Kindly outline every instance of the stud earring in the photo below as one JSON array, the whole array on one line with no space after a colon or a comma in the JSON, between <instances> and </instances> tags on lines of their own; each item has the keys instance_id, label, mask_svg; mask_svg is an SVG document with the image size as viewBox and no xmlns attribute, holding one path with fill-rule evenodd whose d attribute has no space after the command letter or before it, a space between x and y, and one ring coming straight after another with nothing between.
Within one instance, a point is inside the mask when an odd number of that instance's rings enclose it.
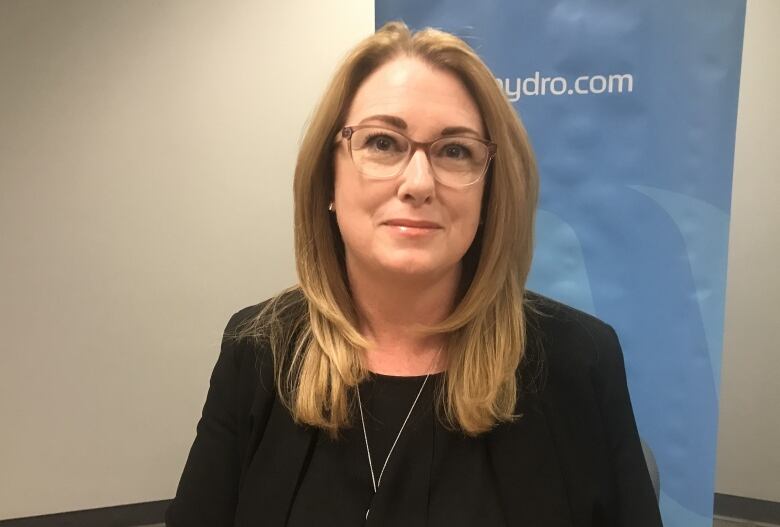
<instances>
[{"instance_id":1,"label":"stud earring","mask_svg":"<svg viewBox=\"0 0 780 527\"><path fill-rule=\"evenodd\" d=\"M334 204L332 201L329 203L328 210L331 212L333 212L334 208Z\"/></svg>"}]
</instances>

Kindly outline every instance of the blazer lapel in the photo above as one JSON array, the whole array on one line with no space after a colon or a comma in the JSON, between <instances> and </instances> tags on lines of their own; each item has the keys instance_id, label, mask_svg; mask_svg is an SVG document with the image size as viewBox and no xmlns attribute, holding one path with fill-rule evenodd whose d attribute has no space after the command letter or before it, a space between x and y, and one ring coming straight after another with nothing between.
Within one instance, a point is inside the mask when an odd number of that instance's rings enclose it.
<instances>
[{"instance_id":1,"label":"blazer lapel","mask_svg":"<svg viewBox=\"0 0 780 527\"><path fill-rule=\"evenodd\" d=\"M316 433L312 430L295 424L288 410L276 399L272 406L263 436L246 472L242 488L238 500L234 525L237 527L262 525L267 526L282 526L286 523L287 517L306 459L311 451Z\"/></svg>"}]
</instances>

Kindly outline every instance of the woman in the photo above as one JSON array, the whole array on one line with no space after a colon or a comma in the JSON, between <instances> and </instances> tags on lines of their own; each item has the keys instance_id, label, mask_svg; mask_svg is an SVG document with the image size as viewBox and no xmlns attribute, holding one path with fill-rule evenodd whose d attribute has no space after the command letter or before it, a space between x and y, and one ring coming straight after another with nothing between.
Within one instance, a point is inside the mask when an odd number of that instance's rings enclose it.
<instances>
[{"instance_id":1,"label":"woman","mask_svg":"<svg viewBox=\"0 0 780 527\"><path fill-rule=\"evenodd\" d=\"M403 24L392 22L358 45L341 65L317 109L301 147L294 183L296 255L299 285L269 301L237 312L228 324L197 434L167 519L169 527L235 525L321 525L658 526L660 518L634 422L619 345L613 329L592 317L524 290L531 261L533 221L538 185L534 160L525 131L489 71L470 48L456 37L430 29L412 35Z\"/></svg>"}]
</instances>

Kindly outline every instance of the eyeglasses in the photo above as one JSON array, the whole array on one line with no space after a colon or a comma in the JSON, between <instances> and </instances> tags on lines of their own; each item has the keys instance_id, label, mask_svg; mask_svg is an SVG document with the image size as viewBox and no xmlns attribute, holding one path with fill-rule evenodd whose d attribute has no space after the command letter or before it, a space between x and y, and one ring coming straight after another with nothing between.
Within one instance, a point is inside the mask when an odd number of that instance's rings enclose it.
<instances>
[{"instance_id":1,"label":"eyeglasses","mask_svg":"<svg viewBox=\"0 0 780 527\"><path fill-rule=\"evenodd\" d=\"M341 132L341 137L347 140L351 158L359 173L367 179L382 180L395 178L404 171L417 149L421 148L425 151L435 179L444 185L457 188L464 188L474 184L482 179L497 150L497 145L489 141L469 136L445 136L428 143L416 142L398 131L375 125L345 126Z\"/></svg>"}]
</instances>

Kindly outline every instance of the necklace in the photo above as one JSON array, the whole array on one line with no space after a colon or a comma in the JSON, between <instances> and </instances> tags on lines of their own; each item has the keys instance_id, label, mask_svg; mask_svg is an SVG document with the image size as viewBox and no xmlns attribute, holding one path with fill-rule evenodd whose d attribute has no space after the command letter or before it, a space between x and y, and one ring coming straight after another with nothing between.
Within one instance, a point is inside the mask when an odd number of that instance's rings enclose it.
<instances>
[{"instance_id":1,"label":"necklace","mask_svg":"<svg viewBox=\"0 0 780 527\"><path fill-rule=\"evenodd\" d=\"M359 387L357 387L357 395L359 406L361 422L370 472L371 476L374 494L376 494L381 482L385 469L397 443L402 434L409 419L422 393L431 374L432 367L429 366L428 371L418 392L393 442L384 462L378 478L375 477L371 455L368 441ZM435 355L431 366L432 366L441 351L441 347ZM370 506L366 511L365 518L368 518L370 511Z\"/></svg>"}]
</instances>

